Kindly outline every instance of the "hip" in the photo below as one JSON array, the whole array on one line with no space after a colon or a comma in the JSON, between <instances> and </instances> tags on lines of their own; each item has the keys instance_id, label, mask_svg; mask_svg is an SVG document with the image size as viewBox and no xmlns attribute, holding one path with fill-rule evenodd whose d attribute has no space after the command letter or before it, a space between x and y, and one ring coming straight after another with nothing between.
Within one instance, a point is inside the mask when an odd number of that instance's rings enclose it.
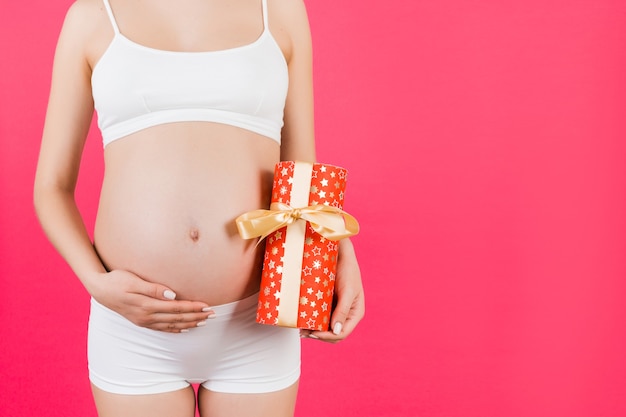
<instances>
[{"instance_id":1,"label":"hip","mask_svg":"<svg viewBox=\"0 0 626 417\"><path fill-rule=\"evenodd\" d=\"M216 317L204 326L185 333L167 333L136 326L120 315L92 300L89 326L88 353L90 376L93 383L106 391L124 394L146 394L179 389L190 383L202 383L205 387L219 391L242 390L249 392L259 392L268 391L285 387L293 383L299 374L300 358L300 344L298 330L257 324L255 320L258 293L236 302L215 306Z\"/></svg>"}]
</instances>

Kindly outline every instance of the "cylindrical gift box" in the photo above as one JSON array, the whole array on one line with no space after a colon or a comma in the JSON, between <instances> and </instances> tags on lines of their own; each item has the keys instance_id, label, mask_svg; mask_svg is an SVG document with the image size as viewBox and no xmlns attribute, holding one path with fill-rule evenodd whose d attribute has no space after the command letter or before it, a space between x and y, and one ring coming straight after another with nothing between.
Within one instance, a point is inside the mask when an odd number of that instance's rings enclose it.
<instances>
[{"instance_id":1,"label":"cylindrical gift box","mask_svg":"<svg viewBox=\"0 0 626 417\"><path fill-rule=\"evenodd\" d=\"M287 207L293 211L289 215L296 219L264 236L266 244L257 314L257 323L323 331L328 330L331 314L337 263L338 245L338 237L325 233L326 229L317 225L315 217L300 216L300 208L303 212L308 208L324 211L335 211L343 214L332 213L330 217L343 228L352 230L344 233L343 238L358 231L356 220L342 211L347 170L327 164L284 161L276 164L272 192L272 207ZM327 237L315 231L314 226Z\"/></svg>"}]
</instances>

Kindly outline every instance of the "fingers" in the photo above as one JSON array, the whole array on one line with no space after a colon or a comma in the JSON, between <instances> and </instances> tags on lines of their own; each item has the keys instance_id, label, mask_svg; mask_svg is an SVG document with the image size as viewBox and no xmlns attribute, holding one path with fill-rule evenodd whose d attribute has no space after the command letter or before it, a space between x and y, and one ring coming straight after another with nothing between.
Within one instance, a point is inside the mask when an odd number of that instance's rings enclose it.
<instances>
[{"instance_id":1,"label":"fingers","mask_svg":"<svg viewBox=\"0 0 626 417\"><path fill-rule=\"evenodd\" d=\"M153 321L146 326L152 329L175 333L182 332L187 332L192 329L205 326L209 320L217 316L212 312L207 315L207 313L180 313L176 314L166 313L155 313L149 317Z\"/></svg>"},{"instance_id":2,"label":"fingers","mask_svg":"<svg viewBox=\"0 0 626 417\"><path fill-rule=\"evenodd\" d=\"M365 307L363 292L354 293L348 290L344 290L342 296L338 298L337 304L331 317L331 326L329 331L322 332L306 330L301 330L300 335L304 338L310 338L332 343L336 343L348 337L356 327L360 320L364 317Z\"/></svg>"},{"instance_id":3,"label":"fingers","mask_svg":"<svg viewBox=\"0 0 626 417\"><path fill-rule=\"evenodd\" d=\"M193 301L179 300L161 300L139 295L135 295L139 298L134 301L138 303L138 314L127 317L136 324L142 327L169 332L179 332L206 325L206 321L216 317L215 312L209 307L205 303ZM135 320L131 319L134 316Z\"/></svg>"},{"instance_id":4,"label":"fingers","mask_svg":"<svg viewBox=\"0 0 626 417\"><path fill-rule=\"evenodd\" d=\"M331 316L331 330L334 335L338 336L344 331L348 332L348 325L344 330L344 324L349 316L351 309L352 301L355 299L350 294L346 294L346 297L339 298L336 306ZM346 301L349 296L351 298L347 301Z\"/></svg>"},{"instance_id":5,"label":"fingers","mask_svg":"<svg viewBox=\"0 0 626 417\"><path fill-rule=\"evenodd\" d=\"M300 338L309 338L331 343L337 343L343 340L350 335L355 328L358 322L352 319L348 316L344 322L337 322L331 330L327 331L313 331L304 329L300 330Z\"/></svg>"},{"instance_id":6,"label":"fingers","mask_svg":"<svg viewBox=\"0 0 626 417\"><path fill-rule=\"evenodd\" d=\"M100 280L106 288L99 291L98 301L120 314L133 323L141 327L169 332L184 332L190 329L203 326L207 321L215 316L215 312L205 302L184 300L176 300L176 293L166 286L146 281L127 271L118 271L107 272L107 280Z\"/></svg>"},{"instance_id":7,"label":"fingers","mask_svg":"<svg viewBox=\"0 0 626 417\"><path fill-rule=\"evenodd\" d=\"M142 280L137 280L133 282L138 286L135 290L137 293L142 294L155 299L166 300L176 300L176 293L169 288L163 285L157 283L153 283Z\"/></svg>"}]
</instances>

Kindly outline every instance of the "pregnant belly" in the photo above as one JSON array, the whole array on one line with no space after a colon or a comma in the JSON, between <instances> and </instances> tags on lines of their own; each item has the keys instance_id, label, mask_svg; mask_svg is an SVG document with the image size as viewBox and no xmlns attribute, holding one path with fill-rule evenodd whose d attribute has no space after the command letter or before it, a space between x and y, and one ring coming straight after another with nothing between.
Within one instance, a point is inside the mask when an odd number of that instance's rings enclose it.
<instances>
[{"instance_id":1,"label":"pregnant belly","mask_svg":"<svg viewBox=\"0 0 626 417\"><path fill-rule=\"evenodd\" d=\"M204 137L200 141L192 135L178 140L151 140L148 152L141 137L121 140L108 146L105 155L106 169L94 235L95 247L108 270L121 269L130 271L149 281L161 283L172 288L180 299L198 300L217 305L240 299L257 291L262 259L262 245L255 249L255 241L244 241L237 233L235 218L244 212L268 206L273 167L278 158L277 145L266 139L229 137L228 141Z\"/></svg>"}]
</instances>

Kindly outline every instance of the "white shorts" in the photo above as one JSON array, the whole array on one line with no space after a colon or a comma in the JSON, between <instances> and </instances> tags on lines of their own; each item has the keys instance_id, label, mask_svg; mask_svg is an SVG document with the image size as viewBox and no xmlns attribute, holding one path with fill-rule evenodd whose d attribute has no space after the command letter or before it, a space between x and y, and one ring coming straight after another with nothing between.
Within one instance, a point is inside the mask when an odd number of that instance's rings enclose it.
<instances>
[{"instance_id":1,"label":"white shorts","mask_svg":"<svg viewBox=\"0 0 626 417\"><path fill-rule=\"evenodd\" d=\"M97 387L105 391L120 394L152 394L173 391L197 383L212 391L231 393L262 393L280 390L288 387L297 381L300 375L300 339L298 329L257 324L255 320L258 294L239 301L212 307L217 317L207 320L206 326L191 329L186 333L168 333L136 326L122 316L92 299L88 338L88 356L90 380Z\"/></svg>"}]
</instances>

